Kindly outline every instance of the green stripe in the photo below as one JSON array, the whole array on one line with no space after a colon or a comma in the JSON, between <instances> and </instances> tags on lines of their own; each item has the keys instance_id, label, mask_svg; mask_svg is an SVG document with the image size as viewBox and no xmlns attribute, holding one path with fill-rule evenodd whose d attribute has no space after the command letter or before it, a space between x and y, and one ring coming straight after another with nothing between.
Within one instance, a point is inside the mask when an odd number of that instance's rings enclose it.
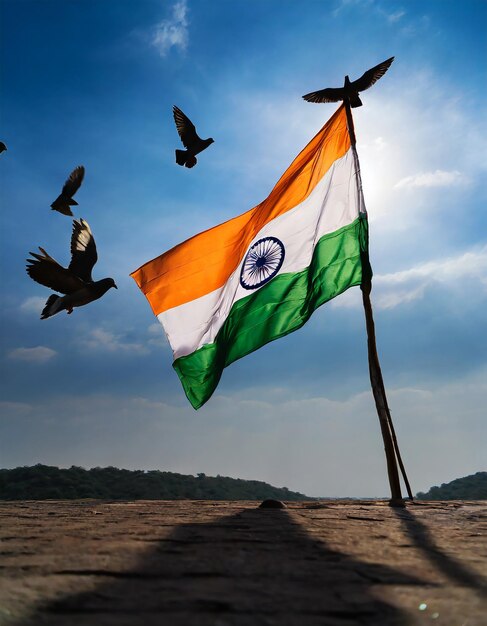
<instances>
[{"instance_id":1,"label":"green stripe","mask_svg":"<svg viewBox=\"0 0 487 626\"><path fill-rule=\"evenodd\" d=\"M203 346L192 354L178 358L173 364L189 400L194 408L198 409L209 399L216 388L225 367L269 342L300 328L310 317L316 308L353 286L362 284L362 262L367 258L368 238L367 219L359 218L351 224L321 238L317 244L309 267L297 273L280 274L259 290L236 302L231 309L228 317L212 343Z\"/></svg>"}]
</instances>

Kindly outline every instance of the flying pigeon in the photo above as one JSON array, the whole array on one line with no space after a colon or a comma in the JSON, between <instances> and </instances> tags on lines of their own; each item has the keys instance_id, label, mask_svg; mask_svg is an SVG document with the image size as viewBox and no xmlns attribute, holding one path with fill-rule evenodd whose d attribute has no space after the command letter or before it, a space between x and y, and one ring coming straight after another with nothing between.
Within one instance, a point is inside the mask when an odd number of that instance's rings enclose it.
<instances>
[{"instance_id":1,"label":"flying pigeon","mask_svg":"<svg viewBox=\"0 0 487 626\"><path fill-rule=\"evenodd\" d=\"M341 100L349 102L352 108L361 107L362 103L359 97L358 93L369 88L384 75L394 60L394 56L366 71L361 77L351 83L347 74L345 77L343 88L327 88L304 95L302 98L309 102L316 103L337 102Z\"/></svg>"},{"instance_id":2,"label":"flying pigeon","mask_svg":"<svg viewBox=\"0 0 487 626\"><path fill-rule=\"evenodd\" d=\"M0 153L7 150L7 147L5 143L1 141L0 142Z\"/></svg>"},{"instance_id":3,"label":"flying pigeon","mask_svg":"<svg viewBox=\"0 0 487 626\"><path fill-rule=\"evenodd\" d=\"M101 297L112 287L117 288L113 278L106 278L94 282L91 275L92 270L98 258L95 241L88 223L82 218L78 221L73 219L73 229L71 239L71 261L67 269L58 264L43 248L39 247L41 254L29 252L35 259L27 259L26 271L33 280L49 288L65 295L61 296L52 294L48 299L41 315L41 319L46 319L65 309L69 315L73 312L73 308L85 305Z\"/></svg>"},{"instance_id":4,"label":"flying pigeon","mask_svg":"<svg viewBox=\"0 0 487 626\"><path fill-rule=\"evenodd\" d=\"M78 203L72 198L79 188L84 178L85 170L83 166L78 166L73 170L63 186L61 193L51 205L52 209L68 216L74 216L69 205L78 205Z\"/></svg>"},{"instance_id":5,"label":"flying pigeon","mask_svg":"<svg viewBox=\"0 0 487 626\"><path fill-rule=\"evenodd\" d=\"M206 149L206 148L215 141L211 138L202 140L196 133L196 128L186 115L174 104L173 113L176 127L182 142L186 150L175 150L177 164L191 169L198 162L195 155Z\"/></svg>"}]
</instances>

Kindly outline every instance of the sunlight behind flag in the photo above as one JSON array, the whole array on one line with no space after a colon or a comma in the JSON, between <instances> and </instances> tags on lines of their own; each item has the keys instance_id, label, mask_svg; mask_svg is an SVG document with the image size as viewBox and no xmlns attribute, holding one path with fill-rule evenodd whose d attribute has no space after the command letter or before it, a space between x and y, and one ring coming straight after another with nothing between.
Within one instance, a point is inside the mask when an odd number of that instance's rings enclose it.
<instances>
[{"instance_id":1,"label":"sunlight behind flag","mask_svg":"<svg viewBox=\"0 0 487 626\"><path fill-rule=\"evenodd\" d=\"M367 217L348 130L345 109L342 105L287 169L266 199L250 211L195 236L149 262L131 274L163 326L174 354L173 366L179 376L187 397L195 409L201 407L212 395L226 366L273 340L300 328L319 306L362 281L362 259L368 245Z\"/></svg>"}]
</instances>

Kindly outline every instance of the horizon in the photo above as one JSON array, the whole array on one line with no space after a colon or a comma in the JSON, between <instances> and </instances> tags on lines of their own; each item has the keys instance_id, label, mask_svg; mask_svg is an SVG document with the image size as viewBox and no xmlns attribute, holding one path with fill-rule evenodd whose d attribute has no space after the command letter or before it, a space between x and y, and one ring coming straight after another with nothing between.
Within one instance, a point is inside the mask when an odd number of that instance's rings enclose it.
<instances>
[{"instance_id":1,"label":"horizon","mask_svg":"<svg viewBox=\"0 0 487 626\"><path fill-rule=\"evenodd\" d=\"M100 466L90 468L73 465L69 467L63 467L41 464L31 465L33 466L20 466L13 468L0 468L0 472L39 468L43 468L51 470L82 470L86 472L112 470L137 474L145 474L157 472L163 474L169 474L186 478L218 480L218 479L240 481L247 483L258 483L270 488L288 492L293 496L300 495L306 499L321 500L388 500L383 496L338 496L332 497L324 495L313 496L288 489L285 485L281 486L273 485L264 481L258 480L248 480L237 477L221 475L220 474L213 476L202 473L194 474L182 474L159 469L137 469L129 470L122 468L111 466L100 467ZM459 477L448 483L442 483L439 485L432 485L427 492L419 492L414 495L415 500L425 500L424 496L431 491L450 487L452 484L474 478L481 474L487 479L487 471L479 471L472 475ZM57 498L62 500L67 499L106 499L99 496L86 496L74 498L71 495ZM49 488L57 486L51 474L49 478ZM127 500L142 500L147 499L147 497L132 497ZM263 499L260 495L256 500ZM160 500L167 500L163 496ZM36 487L39 488L39 485L36 481ZM433 500L439 500L436 496ZM243 498L231 498L237 500ZM184 499L189 499L186 495ZM466 500L471 500L471 498L466 498ZM58 486L62 487L63 483Z\"/></svg>"}]
</instances>

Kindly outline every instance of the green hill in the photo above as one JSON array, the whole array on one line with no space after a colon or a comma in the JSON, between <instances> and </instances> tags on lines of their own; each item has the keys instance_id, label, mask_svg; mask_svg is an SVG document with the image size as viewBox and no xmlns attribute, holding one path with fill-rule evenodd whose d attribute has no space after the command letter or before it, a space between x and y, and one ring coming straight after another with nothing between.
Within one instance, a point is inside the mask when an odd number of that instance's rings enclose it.
<instances>
[{"instance_id":1,"label":"green hill","mask_svg":"<svg viewBox=\"0 0 487 626\"><path fill-rule=\"evenodd\" d=\"M31 467L24 466L13 469L0 469L0 500L82 499L87 498L118 500L146 499L150 500L197 499L220 500L254 500L275 499L293 501L311 499L300 493L291 491L286 488L278 488L261 481L251 481L219 476L209 477L202 473L197 476L158 471L126 470L113 467L86 469L74 466L68 469L38 464Z\"/></svg>"},{"instance_id":2,"label":"green hill","mask_svg":"<svg viewBox=\"0 0 487 626\"><path fill-rule=\"evenodd\" d=\"M477 473L442 484L440 487L436 486L431 487L427 493L419 492L416 497L420 500L487 500L487 472L477 472Z\"/></svg>"}]
</instances>

